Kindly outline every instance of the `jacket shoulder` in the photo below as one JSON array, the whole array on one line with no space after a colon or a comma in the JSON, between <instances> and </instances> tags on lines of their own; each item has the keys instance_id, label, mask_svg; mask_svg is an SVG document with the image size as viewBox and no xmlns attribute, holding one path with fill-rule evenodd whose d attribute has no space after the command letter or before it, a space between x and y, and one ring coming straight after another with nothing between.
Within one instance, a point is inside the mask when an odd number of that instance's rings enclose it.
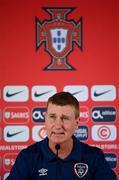
<instances>
[{"instance_id":1,"label":"jacket shoulder","mask_svg":"<svg viewBox=\"0 0 119 180\"><path fill-rule=\"evenodd\" d=\"M86 144L82 142L80 142L82 147L83 151L85 151L90 154L91 152L91 154L94 153L98 154L103 151L100 149L100 148Z\"/></svg>"}]
</instances>

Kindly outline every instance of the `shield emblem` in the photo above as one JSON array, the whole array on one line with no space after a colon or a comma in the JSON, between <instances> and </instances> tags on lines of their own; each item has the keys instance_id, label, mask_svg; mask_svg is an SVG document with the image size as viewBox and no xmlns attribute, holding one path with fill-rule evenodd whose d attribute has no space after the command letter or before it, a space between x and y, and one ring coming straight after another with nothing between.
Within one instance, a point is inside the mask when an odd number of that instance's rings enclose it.
<instances>
[{"instance_id":1,"label":"shield emblem","mask_svg":"<svg viewBox=\"0 0 119 180\"><path fill-rule=\"evenodd\" d=\"M51 41L51 45L54 50L58 53L60 53L64 51L64 50L67 46L67 41L68 29L60 28L53 28L55 29L50 29Z\"/></svg>"},{"instance_id":2,"label":"shield emblem","mask_svg":"<svg viewBox=\"0 0 119 180\"><path fill-rule=\"evenodd\" d=\"M44 20L42 24L36 16L36 49L38 49L44 42L45 44L45 50L49 53L51 57L51 61L49 65L44 68L44 70L72 70L76 69L72 67L67 61L67 57L73 49L74 42L79 48L83 49L82 48L82 18L81 16L77 23L76 24L74 20L68 20L67 16L68 16L70 12L72 12L75 8L50 8L50 7L45 8L43 7L44 10L49 14L51 18L47 20Z\"/></svg>"},{"instance_id":3,"label":"shield emblem","mask_svg":"<svg viewBox=\"0 0 119 180\"><path fill-rule=\"evenodd\" d=\"M88 171L88 165L84 163L76 163L74 166L74 170L76 175L80 178L84 177L87 173Z\"/></svg>"}]
</instances>

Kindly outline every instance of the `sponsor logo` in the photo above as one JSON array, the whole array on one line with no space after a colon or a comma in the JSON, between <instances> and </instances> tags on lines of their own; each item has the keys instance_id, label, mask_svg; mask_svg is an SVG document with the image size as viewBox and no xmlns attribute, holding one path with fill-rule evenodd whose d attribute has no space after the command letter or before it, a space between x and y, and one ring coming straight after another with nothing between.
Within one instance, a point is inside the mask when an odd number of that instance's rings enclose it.
<instances>
[{"instance_id":1,"label":"sponsor logo","mask_svg":"<svg viewBox=\"0 0 119 180\"><path fill-rule=\"evenodd\" d=\"M108 162L111 168L116 168L117 166L117 158L116 154L112 153L104 153L106 161Z\"/></svg>"},{"instance_id":2,"label":"sponsor logo","mask_svg":"<svg viewBox=\"0 0 119 180\"><path fill-rule=\"evenodd\" d=\"M12 137L17 135L25 131L20 131L15 133L11 133L8 131L6 135L8 137Z\"/></svg>"},{"instance_id":3,"label":"sponsor logo","mask_svg":"<svg viewBox=\"0 0 119 180\"><path fill-rule=\"evenodd\" d=\"M37 97L39 97L47 94L53 91L51 89L50 91L42 92L44 93L39 93L35 92L34 96Z\"/></svg>"},{"instance_id":4,"label":"sponsor logo","mask_svg":"<svg viewBox=\"0 0 119 180\"><path fill-rule=\"evenodd\" d=\"M95 122L112 122L116 120L116 109L113 107L94 107L92 110L92 120Z\"/></svg>"},{"instance_id":5,"label":"sponsor logo","mask_svg":"<svg viewBox=\"0 0 119 180\"><path fill-rule=\"evenodd\" d=\"M81 106L80 109L80 123L86 123L89 119L89 111L88 107L84 106Z\"/></svg>"},{"instance_id":6,"label":"sponsor logo","mask_svg":"<svg viewBox=\"0 0 119 180\"><path fill-rule=\"evenodd\" d=\"M48 20L44 20L43 23L40 22L36 16L36 50L38 50L40 46L44 43L46 44L46 51L50 54L51 58L51 63L44 69L47 70L71 70L75 69L67 62L67 56L72 52L74 43L82 50L82 18L81 16L77 23L73 20L68 20L67 16L70 13L75 9L73 8L43 8L47 13L51 15L52 19L50 21Z\"/></svg>"},{"instance_id":7,"label":"sponsor logo","mask_svg":"<svg viewBox=\"0 0 119 180\"><path fill-rule=\"evenodd\" d=\"M4 165L3 163L4 166L4 169L10 171L15 162L17 154L13 153L14 154L7 153L9 154L5 154L3 160Z\"/></svg>"},{"instance_id":8,"label":"sponsor logo","mask_svg":"<svg viewBox=\"0 0 119 180\"><path fill-rule=\"evenodd\" d=\"M92 139L95 141L115 141L117 137L117 129L115 125L94 125L92 128Z\"/></svg>"},{"instance_id":9,"label":"sponsor logo","mask_svg":"<svg viewBox=\"0 0 119 180\"><path fill-rule=\"evenodd\" d=\"M7 142L25 142L29 140L29 128L26 126L6 126L4 129L4 140Z\"/></svg>"},{"instance_id":10,"label":"sponsor logo","mask_svg":"<svg viewBox=\"0 0 119 180\"><path fill-rule=\"evenodd\" d=\"M43 168L39 170L38 169L39 176L46 176L47 175L48 169Z\"/></svg>"},{"instance_id":11,"label":"sponsor logo","mask_svg":"<svg viewBox=\"0 0 119 180\"><path fill-rule=\"evenodd\" d=\"M14 85L16 86L5 86L3 90L3 97L6 102L26 102L28 100L29 96L29 92L28 87L24 86L20 86Z\"/></svg>"},{"instance_id":12,"label":"sponsor logo","mask_svg":"<svg viewBox=\"0 0 119 180\"><path fill-rule=\"evenodd\" d=\"M17 124L26 123L28 122L30 117L30 113L27 107L8 107L4 109L4 119L5 123L12 124Z\"/></svg>"},{"instance_id":13,"label":"sponsor logo","mask_svg":"<svg viewBox=\"0 0 119 180\"><path fill-rule=\"evenodd\" d=\"M74 170L76 175L80 178L84 177L87 173L88 171L88 165L84 163L76 163L74 166Z\"/></svg>"},{"instance_id":14,"label":"sponsor logo","mask_svg":"<svg viewBox=\"0 0 119 180\"><path fill-rule=\"evenodd\" d=\"M94 92L94 96L97 97L101 96L111 91L112 90L109 90L99 93L95 91Z\"/></svg>"},{"instance_id":15,"label":"sponsor logo","mask_svg":"<svg viewBox=\"0 0 119 180\"><path fill-rule=\"evenodd\" d=\"M88 128L85 126L79 126L77 130L76 130L74 134L78 139L82 141L86 141L88 138Z\"/></svg>"},{"instance_id":16,"label":"sponsor logo","mask_svg":"<svg viewBox=\"0 0 119 180\"><path fill-rule=\"evenodd\" d=\"M73 85L67 85L69 86L65 86L63 90L63 91L70 92L75 98L76 96L76 99L80 102L87 101L88 99L88 87L87 86Z\"/></svg>"},{"instance_id":17,"label":"sponsor logo","mask_svg":"<svg viewBox=\"0 0 119 180\"><path fill-rule=\"evenodd\" d=\"M47 108L45 107L35 107L37 108L33 108L32 113L32 118L33 122L39 122L37 123L41 122L45 122L45 118L44 115L46 111Z\"/></svg>"},{"instance_id":18,"label":"sponsor logo","mask_svg":"<svg viewBox=\"0 0 119 180\"><path fill-rule=\"evenodd\" d=\"M6 98L7 96L8 98L16 95L21 93L22 92L24 91L18 91L20 92L11 93L7 92L6 94Z\"/></svg>"},{"instance_id":19,"label":"sponsor logo","mask_svg":"<svg viewBox=\"0 0 119 180\"><path fill-rule=\"evenodd\" d=\"M111 85L95 85L97 86L93 86L91 89L91 96L93 101L114 101L116 98L116 90L115 86Z\"/></svg>"},{"instance_id":20,"label":"sponsor logo","mask_svg":"<svg viewBox=\"0 0 119 180\"><path fill-rule=\"evenodd\" d=\"M56 87L54 86L47 85L45 86L33 86L32 89L32 100L36 102L47 102L50 96L54 95L56 92Z\"/></svg>"},{"instance_id":21,"label":"sponsor logo","mask_svg":"<svg viewBox=\"0 0 119 180\"><path fill-rule=\"evenodd\" d=\"M32 137L35 142L41 141L42 140L47 136L46 131L46 129L44 125L39 125L41 126L34 126L32 129Z\"/></svg>"}]
</instances>

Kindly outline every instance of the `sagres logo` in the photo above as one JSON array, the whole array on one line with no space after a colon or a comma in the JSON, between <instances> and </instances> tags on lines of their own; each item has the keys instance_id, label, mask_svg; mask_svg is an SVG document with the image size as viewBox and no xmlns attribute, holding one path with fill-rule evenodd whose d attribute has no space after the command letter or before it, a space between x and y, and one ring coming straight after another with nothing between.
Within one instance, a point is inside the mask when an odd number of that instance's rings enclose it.
<instances>
[{"instance_id":1,"label":"sagres logo","mask_svg":"<svg viewBox=\"0 0 119 180\"><path fill-rule=\"evenodd\" d=\"M82 50L82 18L81 16L77 23L73 20L70 20L67 18L68 14L72 12L75 8L42 8L50 15L51 19L49 20L45 20L41 23L39 19L36 16L36 51L44 42L45 44L45 50L50 54L51 58L51 62L48 66L43 69L45 70L71 70L75 69L67 62L67 57L73 49L74 43Z\"/></svg>"},{"instance_id":2,"label":"sagres logo","mask_svg":"<svg viewBox=\"0 0 119 180\"><path fill-rule=\"evenodd\" d=\"M4 166L5 170L8 170L9 171L12 167L14 165L17 154L13 153L7 153L9 154L5 154L4 157Z\"/></svg>"},{"instance_id":3,"label":"sagres logo","mask_svg":"<svg viewBox=\"0 0 119 180\"><path fill-rule=\"evenodd\" d=\"M84 106L80 106L80 121L78 122L82 123L86 123L89 119L89 111L88 107Z\"/></svg>"},{"instance_id":4,"label":"sagres logo","mask_svg":"<svg viewBox=\"0 0 119 180\"><path fill-rule=\"evenodd\" d=\"M25 124L28 123L28 122L30 118L30 113L28 108L26 107L6 107L4 110L4 119L5 123L12 124L23 124L21 123Z\"/></svg>"}]
</instances>

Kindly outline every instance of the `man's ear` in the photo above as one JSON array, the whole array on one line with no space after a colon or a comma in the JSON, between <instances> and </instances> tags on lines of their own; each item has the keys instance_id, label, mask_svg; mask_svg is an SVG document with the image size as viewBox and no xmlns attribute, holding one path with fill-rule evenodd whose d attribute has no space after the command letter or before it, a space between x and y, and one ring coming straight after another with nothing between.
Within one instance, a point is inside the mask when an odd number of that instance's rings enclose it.
<instances>
[{"instance_id":1,"label":"man's ear","mask_svg":"<svg viewBox=\"0 0 119 180\"><path fill-rule=\"evenodd\" d=\"M76 120L76 130L78 128L80 119L78 117Z\"/></svg>"}]
</instances>

